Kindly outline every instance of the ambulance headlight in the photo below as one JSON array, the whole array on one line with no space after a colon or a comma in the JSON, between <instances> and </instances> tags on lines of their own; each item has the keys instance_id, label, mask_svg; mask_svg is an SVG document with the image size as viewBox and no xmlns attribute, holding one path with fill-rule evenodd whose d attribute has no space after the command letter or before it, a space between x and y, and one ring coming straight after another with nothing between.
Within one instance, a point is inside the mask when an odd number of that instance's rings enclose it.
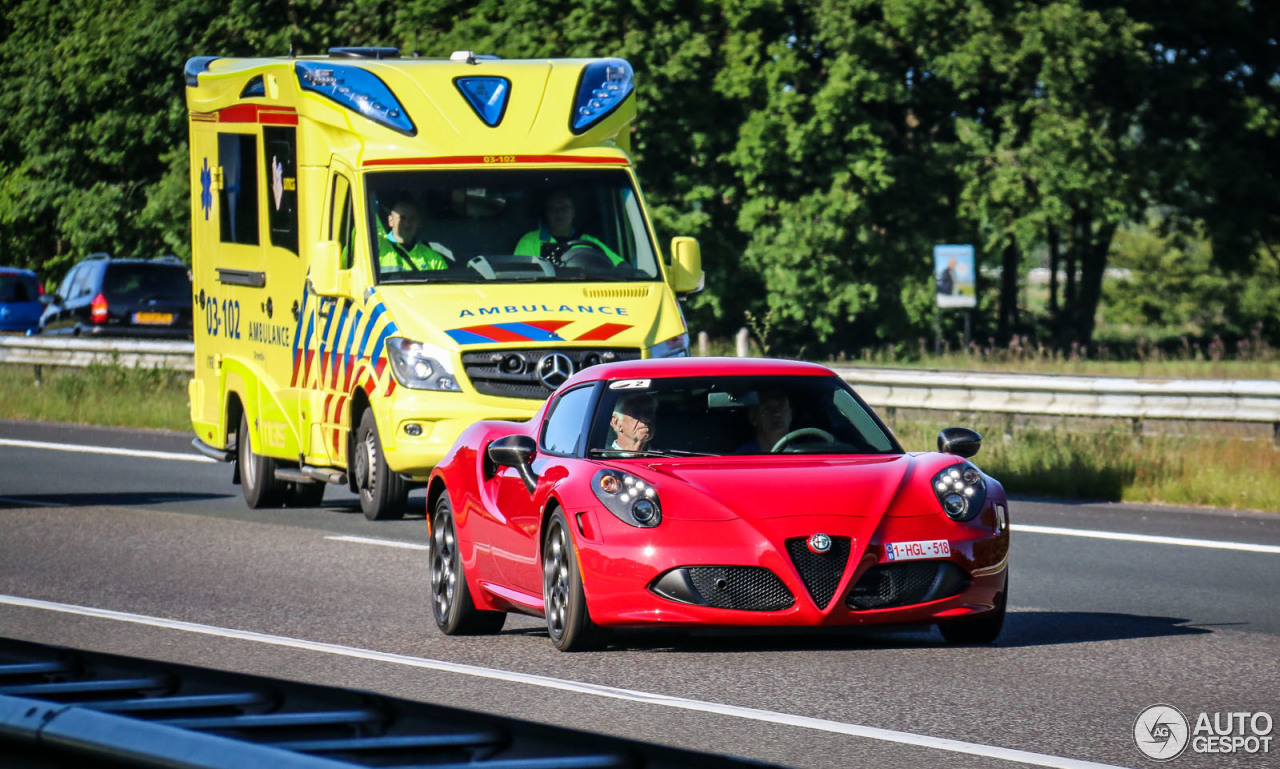
<instances>
[{"instance_id":1,"label":"ambulance headlight","mask_svg":"<svg viewBox=\"0 0 1280 769\"><path fill-rule=\"evenodd\" d=\"M689 337L686 332L648 348L648 357L654 358L687 357L689 353Z\"/></svg>"},{"instance_id":2,"label":"ambulance headlight","mask_svg":"<svg viewBox=\"0 0 1280 769\"><path fill-rule=\"evenodd\" d=\"M386 340L387 356L398 384L411 389L447 391L461 391L456 378L448 363L448 354L442 349L400 337L391 337Z\"/></svg>"},{"instance_id":3,"label":"ambulance headlight","mask_svg":"<svg viewBox=\"0 0 1280 769\"><path fill-rule=\"evenodd\" d=\"M592 62L584 68L579 84L575 107L569 123L574 134L580 134L612 112L625 101L634 89L633 70L630 64L623 59L611 58Z\"/></svg>"}]
</instances>

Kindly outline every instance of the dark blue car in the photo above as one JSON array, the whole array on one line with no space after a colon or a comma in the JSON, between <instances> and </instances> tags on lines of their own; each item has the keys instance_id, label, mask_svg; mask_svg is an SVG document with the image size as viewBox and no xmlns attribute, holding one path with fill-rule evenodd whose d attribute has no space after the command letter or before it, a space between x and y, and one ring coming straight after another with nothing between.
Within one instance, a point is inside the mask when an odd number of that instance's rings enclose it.
<instances>
[{"instance_id":1,"label":"dark blue car","mask_svg":"<svg viewBox=\"0 0 1280 769\"><path fill-rule=\"evenodd\" d=\"M7 267L0 267L0 333L35 333L39 331L41 315L44 307L41 301L42 290L35 273L31 270Z\"/></svg>"}]
</instances>

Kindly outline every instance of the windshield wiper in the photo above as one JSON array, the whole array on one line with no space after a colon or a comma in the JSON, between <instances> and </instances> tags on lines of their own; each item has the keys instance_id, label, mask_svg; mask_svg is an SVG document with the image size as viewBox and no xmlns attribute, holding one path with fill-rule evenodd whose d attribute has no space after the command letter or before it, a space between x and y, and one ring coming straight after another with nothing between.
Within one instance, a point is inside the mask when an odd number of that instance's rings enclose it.
<instances>
[{"instance_id":1,"label":"windshield wiper","mask_svg":"<svg viewBox=\"0 0 1280 769\"><path fill-rule=\"evenodd\" d=\"M606 449L595 448L589 450L588 455L592 457L619 458L644 457L649 458L674 457L707 457L720 456L720 454L714 453L679 450L640 450Z\"/></svg>"}]
</instances>

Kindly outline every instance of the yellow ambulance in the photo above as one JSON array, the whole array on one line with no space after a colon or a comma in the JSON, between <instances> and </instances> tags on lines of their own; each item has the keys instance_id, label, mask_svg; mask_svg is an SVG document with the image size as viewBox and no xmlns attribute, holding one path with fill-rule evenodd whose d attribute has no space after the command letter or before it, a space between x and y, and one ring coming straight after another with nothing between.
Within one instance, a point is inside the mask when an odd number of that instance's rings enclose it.
<instances>
[{"instance_id":1,"label":"yellow ambulance","mask_svg":"<svg viewBox=\"0 0 1280 769\"><path fill-rule=\"evenodd\" d=\"M693 238L676 237L665 253L659 247L628 152L635 109L632 66L620 59L503 60L461 51L446 59L403 57L395 48L334 48L322 57L260 58L193 57L185 67L191 158L195 371L188 390L197 449L229 463L250 507L317 505L328 482L349 484L370 520L401 517L409 488L424 480L465 426L479 419L527 419L571 373L601 362L688 354L689 337L677 298L702 288L701 251Z\"/></svg>"}]
</instances>

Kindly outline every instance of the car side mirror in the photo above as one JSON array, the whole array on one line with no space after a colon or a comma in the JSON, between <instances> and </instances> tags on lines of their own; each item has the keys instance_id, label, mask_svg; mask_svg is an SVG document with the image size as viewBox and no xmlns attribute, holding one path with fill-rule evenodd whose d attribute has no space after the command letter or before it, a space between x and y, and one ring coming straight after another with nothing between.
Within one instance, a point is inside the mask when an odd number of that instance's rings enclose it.
<instances>
[{"instance_id":1,"label":"car side mirror","mask_svg":"<svg viewBox=\"0 0 1280 769\"><path fill-rule=\"evenodd\" d=\"M325 297L344 297L350 295L350 270L340 270L341 258L341 245L336 241L321 241L313 246L308 277L315 294Z\"/></svg>"},{"instance_id":2,"label":"car side mirror","mask_svg":"<svg viewBox=\"0 0 1280 769\"><path fill-rule=\"evenodd\" d=\"M948 427L939 432L937 439L938 451L953 454L965 458L969 458L977 454L981 447L982 436L977 432L968 428L958 427Z\"/></svg>"},{"instance_id":3,"label":"car side mirror","mask_svg":"<svg viewBox=\"0 0 1280 769\"><path fill-rule=\"evenodd\" d=\"M509 435L498 439L489 444L486 452L489 459L497 465L516 469L520 475L530 494L534 492L538 478L532 470L531 461L536 452L536 443L531 437L524 435Z\"/></svg>"},{"instance_id":4,"label":"car side mirror","mask_svg":"<svg viewBox=\"0 0 1280 769\"><path fill-rule=\"evenodd\" d=\"M701 266L700 243L693 237L679 236L672 239L671 246L673 261L668 277L669 284L676 294L692 294L702 290L705 282L705 275Z\"/></svg>"}]
</instances>

